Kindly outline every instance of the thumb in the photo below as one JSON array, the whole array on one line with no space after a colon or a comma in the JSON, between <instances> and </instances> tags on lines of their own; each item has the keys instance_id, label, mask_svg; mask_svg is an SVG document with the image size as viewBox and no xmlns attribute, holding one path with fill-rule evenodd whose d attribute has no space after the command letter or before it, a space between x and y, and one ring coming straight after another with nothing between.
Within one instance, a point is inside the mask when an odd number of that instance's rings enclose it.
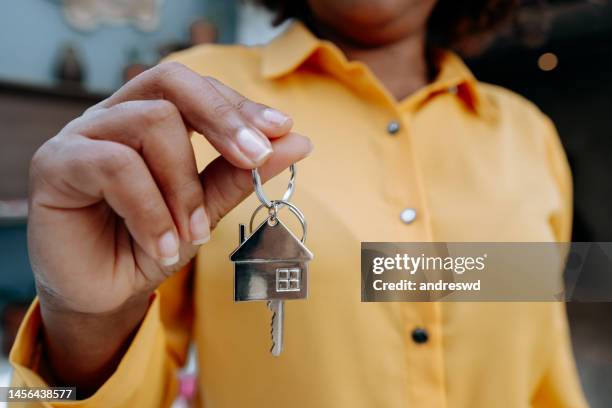
<instances>
[{"instance_id":1,"label":"thumb","mask_svg":"<svg viewBox=\"0 0 612 408\"><path fill-rule=\"evenodd\" d=\"M253 187L251 170L240 169L229 163L223 156L219 156L205 168L200 177L203 186L205 207L208 215L211 229L215 227L218 221L253 192ZM290 133L282 138L271 140L273 152L266 162L258 169L263 183L281 172L292 164L308 156L314 147L307 137L294 133Z\"/></svg>"}]
</instances>

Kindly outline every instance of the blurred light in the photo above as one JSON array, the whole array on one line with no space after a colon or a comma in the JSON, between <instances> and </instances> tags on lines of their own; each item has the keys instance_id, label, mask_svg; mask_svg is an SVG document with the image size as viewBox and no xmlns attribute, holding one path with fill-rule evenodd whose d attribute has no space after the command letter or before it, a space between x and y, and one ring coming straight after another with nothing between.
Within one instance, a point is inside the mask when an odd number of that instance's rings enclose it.
<instances>
[{"instance_id":1,"label":"blurred light","mask_svg":"<svg viewBox=\"0 0 612 408\"><path fill-rule=\"evenodd\" d=\"M538 59L538 66L541 70L546 71L551 71L557 67L558 63L558 57L553 53L543 53Z\"/></svg>"}]
</instances>

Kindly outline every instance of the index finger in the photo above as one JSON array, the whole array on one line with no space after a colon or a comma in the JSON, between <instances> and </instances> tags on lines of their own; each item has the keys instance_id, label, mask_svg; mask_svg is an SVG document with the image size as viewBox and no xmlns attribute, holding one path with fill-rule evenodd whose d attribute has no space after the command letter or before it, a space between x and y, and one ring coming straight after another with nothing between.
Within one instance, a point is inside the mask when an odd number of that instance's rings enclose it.
<instances>
[{"instance_id":1,"label":"index finger","mask_svg":"<svg viewBox=\"0 0 612 408\"><path fill-rule=\"evenodd\" d=\"M232 164L241 168L253 168L262 164L272 152L272 147L267 137L257 125L248 120L208 79L177 63L164 63L136 77L111 96L92 109L101 107L107 108L120 103L132 100L164 99L174 104L189 127L201 134ZM245 103L256 104L248 99Z\"/></svg>"}]
</instances>

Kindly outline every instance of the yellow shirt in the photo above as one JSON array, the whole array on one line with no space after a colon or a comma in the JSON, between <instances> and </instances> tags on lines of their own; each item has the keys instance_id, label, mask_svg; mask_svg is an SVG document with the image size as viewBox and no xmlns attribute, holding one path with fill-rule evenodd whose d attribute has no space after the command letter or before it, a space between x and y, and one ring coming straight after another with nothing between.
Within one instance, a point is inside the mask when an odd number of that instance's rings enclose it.
<instances>
[{"instance_id":1,"label":"yellow shirt","mask_svg":"<svg viewBox=\"0 0 612 408\"><path fill-rule=\"evenodd\" d=\"M176 392L176 368L183 363L190 339L196 344L201 404L206 407L388 407L585 407L572 358L563 303L360 303L360 241L567 241L571 234L571 175L553 124L534 105L507 90L477 82L458 58L447 52L439 58L439 74L433 83L398 103L362 63L348 61L333 44L316 39L299 23L266 47L202 46L174 55L174 59L205 75L216 77L250 98L288 112L295 119L295 130L312 138L315 148L312 156L298 164L297 188L293 201L305 213L310 227L307 245L316 256L310 267L309 300L286 302L285 350L279 359L270 356L270 313L263 303L233 303L233 267L228 257L238 242L238 223L247 222L258 201L252 196L223 219L195 261L193 280L188 270L175 275L158 290L137 335L115 373L97 393L74 407L140 407L167 406ZM36 301L25 320L11 355L17 384L44 385L36 371L41 319ZM193 141L200 168L217 155L199 136ZM288 181L285 173L265 185L269 196L279 199ZM429 339L424 344L413 341L412 332L416 327L426 329ZM400 214L406 207L417 211L412 223L401 222ZM387 128L395 120L400 130L392 135Z\"/></svg>"}]
</instances>

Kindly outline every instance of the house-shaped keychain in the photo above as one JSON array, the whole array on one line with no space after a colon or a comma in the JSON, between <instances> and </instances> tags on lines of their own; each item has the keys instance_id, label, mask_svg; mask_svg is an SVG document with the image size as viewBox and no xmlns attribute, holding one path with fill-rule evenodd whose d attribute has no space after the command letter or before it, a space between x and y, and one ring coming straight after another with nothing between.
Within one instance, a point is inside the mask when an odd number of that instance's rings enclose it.
<instances>
[{"instance_id":1,"label":"house-shaped keychain","mask_svg":"<svg viewBox=\"0 0 612 408\"><path fill-rule=\"evenodd\" d=\"M240 245L230 256L235 268L234 295L235 301L263 300L275 300L302 299L307 297L308 292L307 281L308 273L307 269L309 261L313 260L313 255L297 237L277 218L272 219L268 218L258 226L250 236L245 237L245 224L239 224Z\"/></svg>"}]
</instances>

